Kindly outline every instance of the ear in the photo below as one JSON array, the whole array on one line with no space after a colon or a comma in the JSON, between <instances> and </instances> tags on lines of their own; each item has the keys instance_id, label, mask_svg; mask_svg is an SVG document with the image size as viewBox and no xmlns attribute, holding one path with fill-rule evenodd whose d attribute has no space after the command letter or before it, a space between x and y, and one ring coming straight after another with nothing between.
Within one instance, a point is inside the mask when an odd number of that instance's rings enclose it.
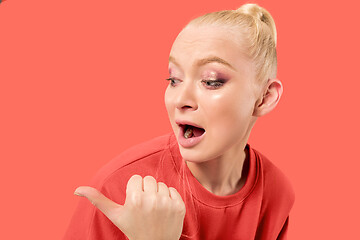
<instances>
[{"instance_id":1,"label":"ear","mask_svg":"<svg viewBox=\"0 0 360 240\"><path fill-rule=\"evenodd\" d=\"M279 101L281 96L283 92L283 87L281 82L277 79L269 79L266 85L263 93L257 101L256 101L253 115L259 117L265 115L274 109Z\"/></svg>"}]
</instances>

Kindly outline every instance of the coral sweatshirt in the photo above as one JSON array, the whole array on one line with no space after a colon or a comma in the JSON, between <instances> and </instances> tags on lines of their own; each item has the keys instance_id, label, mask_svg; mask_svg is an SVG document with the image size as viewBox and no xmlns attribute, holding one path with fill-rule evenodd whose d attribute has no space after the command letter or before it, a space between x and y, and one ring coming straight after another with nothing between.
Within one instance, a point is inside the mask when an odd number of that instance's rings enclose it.
<instances>
[{"instance_id":1,"label":"coral sweatshirt","mask_svg":"<svg viewBox=\"0 0 360 240\"><path fill-rule=\"evenodd\" d=\"M177 140L173 133L169 133L133 147L116 157L101 169L100 169L89 185L98 189L107 197L120 204L124 204L126 196L126 185L132 175L137 174L143 177L149 175L154 177L159 182L164 182L167 186L176 188L186 205L186 212L181 239L206 240L224 239L229 240L248 240L252 239L263 240L287 239L287 233L289 221L289 214L294 202L294 190L285 175L264 156L248 144L246 146L248 153L248 173L246 181L242 188L234 194L225 196L218 196L212 193L202 186L192 174L180 154ZM127 239L125 235L102 213L98 210L85 198L81 198L78 206L72 218L68 229L63 240L118 240Z\"/></svg>"}]
</instances>

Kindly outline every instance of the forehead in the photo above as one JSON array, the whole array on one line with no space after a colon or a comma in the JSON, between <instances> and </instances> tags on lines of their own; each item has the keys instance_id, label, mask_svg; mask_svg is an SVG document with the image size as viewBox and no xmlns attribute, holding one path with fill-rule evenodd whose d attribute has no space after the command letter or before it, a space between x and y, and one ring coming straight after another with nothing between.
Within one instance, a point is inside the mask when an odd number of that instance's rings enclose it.
<instances>
[{"instance_id":1,"label":"forehead","mask_svg":"<svg viewBox=\"0 0 360 240\"><path fill-rule=\"evenodd\" d=\"M249 63L244 51L244 48L242 43L241 34L229 28L224 27L205 25L207 26L188 26L182 30L174 41L170 54L170 61L176 59L176 62L185 67L190 66L200 59L204 59L210 56L215 56L220 58L231 64L236 69L245 64Z\"/></svg>"}]
</instances>

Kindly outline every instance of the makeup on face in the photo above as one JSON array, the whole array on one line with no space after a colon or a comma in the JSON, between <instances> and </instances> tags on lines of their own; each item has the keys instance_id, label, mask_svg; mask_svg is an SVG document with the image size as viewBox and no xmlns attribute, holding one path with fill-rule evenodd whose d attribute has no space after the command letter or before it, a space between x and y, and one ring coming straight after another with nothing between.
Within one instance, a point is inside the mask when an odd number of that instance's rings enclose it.
<instances>
[{"instance_id":1,"label":"makeup on face","mask_svg":"<svg viewBox=\"0 0 360 240\"><path fill-rule=\"evenodd\" d=\"M213 66L208 66L212 64L211 63L206 66L202 66L194 71L195 72L194 74L199 76L199 80L200 80L206 84L204 85L215 88L221 87L224 84L231 78L230 75L223 70L218 70ZM178 80L184 80L184 76L181 71L177 70L175 66L169 66L169 74L170 78L175 78ZM197 72L201 72L198 75Z\"/></svg>"},{"instance_id":2,"label":"makeup on face","mask_svg":"<svg viewBox=\"0 0 360 240\"><path fill-rule=\"evenodd\" d=\"M203 162L216 159L232 159L246 143L251 125L253 108L256 97L253 93L253 66L243 54L241 48L238 43L233 41L234 37L229 38L230 33L226 30L210 26L211 27L196 27L185 29L176 39L170 52L168 69L171 81L165 93L165 102L170 122L179 144L179 149L183 158L191 162Z\"/></svg>"},{"instance_id":3,"label":"makeup on face","mask_svg":"<svg viewBox=\"0 0 360 240\"><path fill-rule=\"evenodd\" d=\"M206 70L202 73L201 77L202 79L207 80L223 80L225 83L230 77L228 75L218 71L214 70Z\"/></svg>"}]
</instances>

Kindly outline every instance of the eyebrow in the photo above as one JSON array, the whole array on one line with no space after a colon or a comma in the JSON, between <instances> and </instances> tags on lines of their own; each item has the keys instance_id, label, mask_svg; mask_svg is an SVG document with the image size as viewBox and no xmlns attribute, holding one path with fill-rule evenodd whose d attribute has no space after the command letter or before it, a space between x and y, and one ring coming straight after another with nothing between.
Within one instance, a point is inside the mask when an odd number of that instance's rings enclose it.
<instances>
[{"instance_id":1,"label":"eyebrow","mask_svg":"<svg viewBox=\"0 0 360 240\"><path fill-rule=\"evenodd\" d=\"M230 68L235 71L237 70L229 63L223 59L219 57L215 56L210 56L205 58L197 60L196 65L199 67L205 65L209 63L216 62L224 65ZM169 56L169 62L173 62L175 64L179 66L179 65L173 56Z\"/></svg>"}]
</instances>

